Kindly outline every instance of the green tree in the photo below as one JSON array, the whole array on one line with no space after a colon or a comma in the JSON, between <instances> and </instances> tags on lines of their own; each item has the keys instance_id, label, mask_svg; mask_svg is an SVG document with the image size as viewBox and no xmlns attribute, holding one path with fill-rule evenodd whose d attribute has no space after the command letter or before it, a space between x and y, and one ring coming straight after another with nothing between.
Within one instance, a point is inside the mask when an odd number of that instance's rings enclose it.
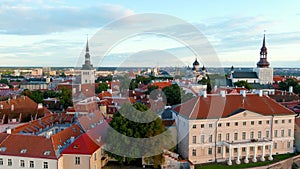
<instances>
[{"instance_id":1,"label":"green tree","mask_svg":"<svg viewBox=\"0 0 300 169\"><path fill-rule=\"evenodd\" d=\"M149 155L150 157L144 159L154 162L153 163L156 169L163 159L162 154L164 148L168 147L168 145L172 145L171 137L169 132L165 132L166 130L162 123L162 119L158 118L157 114L148 109L149 108L140 103L136 103L132 105L129 103L124 103L121 107L118 112L115 113L110 123L110 128L108 128L106 139L105 137L107 148L107 154L118 161L122 164L141 164L142 157ZM141 142L134 140L133 142L132 138L146 138ZM161 152L156 155L150 154L154 152ZM155 136L160 135L159 139ZM125 151L126 155L122 155Z\"/></svg>"},{"instance_id":2,"label":"green tree","mask_svg":"<svg viewBox=\"0 0 300 169\"><path fill-rule=\"evenodd\" d=\"M99 83L97 89L96 87L95 91L97 94L102 92L103 91L107 91L108 87L109 88L107 84L105 83Z\"/></svg>"},{"instance_id":3,"label":"green tree","mask_svg":"<svg viewBox=\"0 0 300 169\"><path fill-rule=\"evenodd\" d=\"M174 105L179 104L185 102L190 99L193 98L193 94L189 93L187 93L181 88L176 84L171 84L173 85L163 88L162 90L164 93L167 99L167 103L170 105Z\"/></svg>"},{"instance_id":4,"label":"green tree","mask_svg":"<svg viewBox=\"0 0 300 169\"><path fill-rule=\"evenodd\" d=\"M43 93L39 90L34 90L36 91L31 91L30 95L28 96L37 103L43 103L43 98L44 100Z\"/></svg>"},{"instance_id":5,"label":"green tree","mask_svg":"<svg viewBox=\"0 0 300 169\"><path fill-rule=\"evenodd\" d=\"M297 80L290 78L288 80L287 78L284 82L280 82L279 84L279 88L280 90L284 90L288 91L290 86L294 87L293 88L293 92L297 94L300 94L300 85L299 85Z\"/></svg>"},{"instance_id":6,"label":"green tree","mask_svg":"<svg viewBox=\"0 0 300 169\"><path fill-rule=\"evenodd\" d=\"M71 90L64 87L62 87L61 92L60 101L65 109L68 108L68 107L73 105L72 96L72 92Z\"/></svg>"},{"instance_id":7,"label":"green tree","mask_svg":"<svg viewBox=\"0 0 300 169\"><path fill-rule=\"evenodd\" d=\"M207 93L210 93L212 89L212 86L210 78L207 74L205 79L205 77L203 77L200 81L199 79L198 84L207 85L207 90L206 88Z\"/></svg>"},{"instance_id":8,"label":"green tree","mask_svg":"<svg viewBox=\"0 0 300 169\"><path fill-rule=\"evenodd\" d=\"M252 87L248 82L242 80L242 81L235 82L234 85L234 86L243 87L244 87L249 90L253 88Z\"/></svg>"}]
</instances>

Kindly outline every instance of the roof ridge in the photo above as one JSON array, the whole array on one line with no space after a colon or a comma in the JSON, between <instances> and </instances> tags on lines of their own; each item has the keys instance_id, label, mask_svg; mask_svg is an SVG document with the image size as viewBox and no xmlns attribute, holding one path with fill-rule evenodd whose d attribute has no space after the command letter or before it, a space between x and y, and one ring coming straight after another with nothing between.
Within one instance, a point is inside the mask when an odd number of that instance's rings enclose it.
<instances>
[{"instance_id":1,"label":"roof ridge","mask_svg":"<svg viewBox=\"0 0 300 169\"><path fill-rule=\"evenodd\" d=\"M295 113L291 110L284 106L278 103L273 99L268 96L269 95L264 95L265 97L271 101L271 102L276 103L283 108L295 114L296 116L296 113ZM272 109L273 111L273 108Z\"/></svg>"},{"instance_id":2,"label":"roof ridge","mask_svg":"<svg viewBox=\"0 0 300 169\"><path fill-rule=\"evenodd\" d=\"M10 134L6 134L8 135L5 137L6 138L1 141L3 142L0 142L0 147L2 144L3 143L8 139L9 136L10 138Z\"/></svg>"},{"instance_id":3,"label":"roof ridge","mask_svg":"<svg viewBox=\"0 0 300 169\"><path fill-rule=\"evenodd\" d=\"M189 116L190 119L191 117L191 116L195 109L196 105L198 105L198 104L200 100L200 97L202 96L198 96L196 103L195 103L193 108Z\"/></svg>"}]
</instances>

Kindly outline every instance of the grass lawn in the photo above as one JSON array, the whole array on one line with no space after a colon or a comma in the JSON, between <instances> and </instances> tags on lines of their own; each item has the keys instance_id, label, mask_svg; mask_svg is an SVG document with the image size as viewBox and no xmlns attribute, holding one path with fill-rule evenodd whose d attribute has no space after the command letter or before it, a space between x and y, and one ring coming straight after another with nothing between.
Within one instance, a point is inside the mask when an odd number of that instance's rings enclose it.
<instances>
[{"instance_id":1,"label":"grass lawn","mask_svg":"<svg viewBox=\"0 0 300 169\"><path fill-rule=\"evenodd\" d=\"M242 163L244 164L236 165L228 166L227 164L223 163L215 163L211 164L197 165L196 164L195 169L234 169L247 168L261 166L268 165L285 159L289 158L293 156L297 155L299 154L289 153L291 154L274 155L273 158L274 158L273 161L270 161L266 159L267 160L263 162L261 161L254 163L250 161L248 164Z\"/></svg>"}]
</instances>

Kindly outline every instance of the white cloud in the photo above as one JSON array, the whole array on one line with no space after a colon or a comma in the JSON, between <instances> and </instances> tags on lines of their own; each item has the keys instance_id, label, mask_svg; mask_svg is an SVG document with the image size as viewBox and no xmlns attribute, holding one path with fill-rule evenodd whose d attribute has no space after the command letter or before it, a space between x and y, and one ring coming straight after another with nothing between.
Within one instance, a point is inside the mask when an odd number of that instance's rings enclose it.
<instances>
[{"instance_id":1,"label":"white cloud","mask_svg":"<svg viewBox=\"0 0 300 169\"><path fill-rule=\"evenodd\" d=\"M72 30L80 28L91 28L100 27L109 22L116 19L133 14L134 12L119 5L107 4L89 3L89 5L82 6L70 5L57 5L55 1L50 1L50 3L45 3L47 2L41 0L36 2L28 0L27 1L22 1L11 3L5 2L0 4L0 29L2 33L11 34L44 34Z\"/></svg>"}]
</instances>

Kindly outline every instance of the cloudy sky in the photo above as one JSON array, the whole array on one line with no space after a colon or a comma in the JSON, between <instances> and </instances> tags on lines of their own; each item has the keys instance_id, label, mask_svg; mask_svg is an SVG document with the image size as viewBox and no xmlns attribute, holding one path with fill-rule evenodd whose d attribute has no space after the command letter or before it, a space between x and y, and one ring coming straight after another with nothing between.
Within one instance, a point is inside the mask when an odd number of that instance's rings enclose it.
<instances>
[{"instance_id":1,"label":"cloudy sky","mask_svg":"<svg viewBox=\"0 0 300 169\"><path fill-rule=\"evenodd\" d=\"M259 53L265 29L268 51L268 59L273 67L299 67L300 59L300 1L296 0L284 1L275 0L271 2L255 0L235 1L237 0L207 1L193 0L189 1L159 0L143 1L136 0L128 1L97 1L87 0L83 1L61 0L0 0L0 66L77 66L83 63L83 52L88 34L92 59L94 66L170 66L191 65L196 56L204 64L211 66L229 66L254 67L259 58ZM209 61L218 59L218 63Z\"/></svg>"}]
</instances>

